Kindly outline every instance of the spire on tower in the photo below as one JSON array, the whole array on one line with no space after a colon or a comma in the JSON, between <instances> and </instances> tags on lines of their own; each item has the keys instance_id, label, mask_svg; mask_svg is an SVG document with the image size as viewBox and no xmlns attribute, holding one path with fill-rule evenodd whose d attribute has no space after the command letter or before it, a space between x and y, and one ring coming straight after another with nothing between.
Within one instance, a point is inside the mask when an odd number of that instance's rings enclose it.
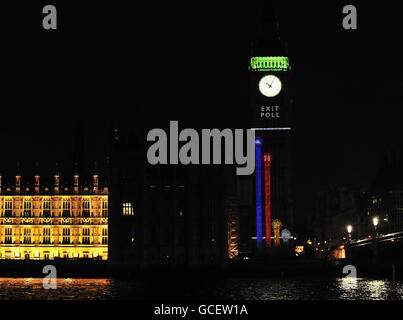
<instances>
[{"instance_id":1,"label":"spire on tower","mask_svg":"<svg viewBox=\"0 0 403 320\"><path fill-rule=\"evenodd\" d=\"M272 5L270 1L259 0L258 2L257 19L257 29L252 37L251 50L251 56L265 56L269 55L274 56L280 56L287 55L287 51L281 38L280 33L280 28L278 18L278 14L276 8Z\"/></svg>"}]
</instances>

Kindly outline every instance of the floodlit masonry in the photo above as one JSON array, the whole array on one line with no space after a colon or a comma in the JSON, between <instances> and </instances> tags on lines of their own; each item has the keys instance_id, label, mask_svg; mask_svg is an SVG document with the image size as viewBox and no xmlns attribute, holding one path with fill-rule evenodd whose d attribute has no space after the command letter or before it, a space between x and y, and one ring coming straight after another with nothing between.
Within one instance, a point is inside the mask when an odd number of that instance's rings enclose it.
<instances>
[{"instance_id":1,"label":"floodlit masonry","mask_svg":"<svg viewBox=\"0 0 403 320\"><path fill-rule=\"evenodd\" d=\"M55 173L53 187L40 187L40 176L36 174L33 188L21 188L21 175L15 175L15 186L2 186L2 180L0 175L0 259L27 259L42 260L65 259L93 259L108 260L108 187L99 190L98 183L98 174L93 174L93 182L91 187L79 187L79 177L76 173L73 178L74 184L72 188L66 187L60 188L60 176Z\"/></svg>"}]
</instances>

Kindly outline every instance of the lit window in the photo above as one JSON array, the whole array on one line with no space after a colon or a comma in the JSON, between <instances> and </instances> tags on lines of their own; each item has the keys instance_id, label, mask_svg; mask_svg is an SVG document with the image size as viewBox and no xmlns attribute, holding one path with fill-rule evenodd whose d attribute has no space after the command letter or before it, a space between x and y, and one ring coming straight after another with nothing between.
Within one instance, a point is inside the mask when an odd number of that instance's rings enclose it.
<instances>
[{"instance_id":1,"label":"lit window","mask_svg":"<svg viewBox=\"0 0 403 320\"><path fill-rule=\"evenodd\" d=\"M43 217L51 217L51 203L50 198L44 198L43 201Z\"/></svg>"},{"instance_id":2,"label":"lit window","mask_svg":"<svg viewBox=\"0 0 403 320\"><path fill-rule=\"evenodd\" d=\"M90 244L90 229L88 228L83 228L83 233L82 244Z\"/></svg>"},{"instance_id":3,"label":"lit window","mask_svg":"<svg viewBox=\"0 0 403 320\"><path fill-rule=\"evenodd\" d=\"M24 211L23 213L24 217L31 217L31 207L32 209L31 199L24 199Z\"/></svg>"},{"instance_id":4,"label":"lit window","mask_svg":"<svg viewBox=\"0 0 403 320\"><path fill-rule=\"evenodd\" d=\"M31 242L31 229L29 228L24 228L24 244L30 244Z\"/></svg>"},{"instance_id":5,"label":"lit window","mask_svg":"<svg viewBox=\"0 0 403 320\"><path fill-rule=\"evenodd\" d=\"M108 232L107 228L103 228L102 231L102 244L107 244L108 242Z\"/></svg>"},{"instance_id":6,"label":"lit window","mask_svg":"<svg viewBox=\"0 0 403 320\"><path fill-rule=\"evenodd\" d=\"M63 244L70 244L70 229L68 228L63 228Z\"/></svg>"},{"instance_id":7,"label":"lit window","mask_svg":"<svg viewBox=\"0 0 403 320\"><path fill-rule=\"evenodd\" d=\"M102 217L106 218L107 216L108 218L108 199L106 198L105 197L102 201Z\"/></svg>"},{"instance_id":8,"label":"lit window","mask_svg":"<svg viewBox=\"0 0 403 320\"><path fill-rule=\"evenodd\" d=\"M133 208L132 203L128 202L124 202L122 208L123 215L134 215L134 211Z\"/></svg>"},{"instance_id":9,"label":"lit window","mask_svg":"<svg viewBox=\"0 0 403 320\"><path fill-rule=\"evenodd\" d=\"M88 198L83 198L82 203L82 217L90 217L90 199Z\"/></svg>"},{"instance_id":10,"label":"lit window","mask_svg":"<svg viewBox=\"0 0 403 320\"><path fill-rule=\"evenodd\" d=\"M7 227L6 229L5 227L5 244L12 244L12 229L11 227Z\"/></svg>"},{"instance_id":11,"label":"lit window","mask_svg":"<svg viewBox=\"0 0 403 320\"><path fill-rule=\"evenodd\" d=\"M5 200L5 217L12 217L12 215L13 201L11 197L7 197Z\"/></svg>"},{"instance_id":12,"label":"lit window","mask_svg":"<svg viewBox=\"0 0 403 320\"><path fill-rule=\"evenodd\" d=\"M43 244L50 244L51 242L51 240L50 236L51 232L49 227L43 229Z\"/></svg>"},{"instance_id":13,"label":"lit window","mask_svg":"<svg viewBox=\"0 0 403 320\"><path fill-rule=\"evenodd\" d=\"M63 208L62 217L70 217L70 200L69 198L65 198L64 200L63 198Z\"/></svg>"}]
</instances>

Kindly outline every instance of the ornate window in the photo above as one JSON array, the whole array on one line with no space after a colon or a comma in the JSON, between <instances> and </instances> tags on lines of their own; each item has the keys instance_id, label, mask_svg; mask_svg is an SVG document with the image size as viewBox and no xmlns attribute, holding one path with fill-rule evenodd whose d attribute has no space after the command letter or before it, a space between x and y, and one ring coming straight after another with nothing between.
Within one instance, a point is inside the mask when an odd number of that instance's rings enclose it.
<instances>
[{"instance_id":1,"label":"ornate window","mask_svg":"<svg viewBox=\"0 0 403 320\"><path fill-rule=\"evenodd\" d=\"M30 244L31 242L31 229L29 228L24 228L24 244Z\"/></svg>"},{"instance_id":2,"label":"ornate window","mask_svg":"<svg viewBox=\"0 0 403 320\"><path fill-rule=\"evenodd\" d=\"M8 217L12 217L13 213L13 199L11 197L7 197L6 199L5 197L5 207L4 205L5 211L4 210L5 215L3 216Z\"/></svg>"},{"instance_id":3,"label":"ornate window","mask_svg":"<svg viewBox=\"0 0 403 320\"><path fill-rule=\"evenodd\" d=\"M24 207L23 216L28 218L32 216L32 203L30 198L25 198L24 201Z\"/></svg>"},{"instance_id":4,"label":"ornate window","mask_svg":"<svg viewBox=\"0 0 403 320\"><path fill-rule=\"evenodd\" d=\"M63 201L63 208L62 217L70 217L70 198L64 198Z\"/></svg>"},{"instance_id":5,"label":"ornate window","mask_svg":"<svg viewBox=\"0 0 403 320\"><path fill-rule=\"evenodd\" d=\"M51 242L51 231L49 227L47 227L43 229L43 244L50 244Z\"/></svg>"},{"instance_id":6,"label":"ornate window","mask_svg":"<svg viewBox=\"0 0 403 320\"><path fill-rule=\"evenodd\" d=\"M83 231L82 244L90 244L90 229L88 228L83 228Z\"/></svg>"},{"instance_id":7,"label":"ornate window","mask_svg":"<svg viewBox=\"0 0 403 320\"><path fill-rule=\"evenodd\" d=\"M131 202L124 202L122 205L122 211L123 215L134 215L134 212L133 207Z\"/></svg>"},{"instance_id":8,"label":"ornate window","mask_svg":"<svg viewBox=\"0 0 403 320\"><path fill-rule=\"evenodd\" d=\"M5 230L5 244L12 244L12 228L10 227L6 227Z\"/></svg>"},{"instance_id":9,"label":"ornate window","mask_svg":"<svg viewBox=\"0 0 403 320\"><path fill-rule=\"evenodd\" d=\"M47 218L50 217L51 217L51 202L50 198L44 198L43 201L43 217Z\"/></svg>"},{"instance_id":10,"label":"ornate window","mask_svg":"<svg viewBox=\"0 0 403 320\"><path fill-rule=\"evenodd\" d=\"M103 199L102 202L102 217L104 218L108 217L108 199L106 198L107 199Z\"/></svg>"},{"instance_id":11,"label":"ornate window","mask_svg":"<svg viewBox=\"0 0 403 320\"><path fill-rule=\"evenodd\" d=\"M102 244L107 244L108 242L108 230L107 228L103 228L102 231Z\"/></svg>"},{"instance_id":12,"label":"ornate window","mask_svg":"<svg viewBox=\"0 0 403 320\"><path fill-rule=\"evenodd\" d=\"M68 228L63 228L63 244L70 244L70 229Z\"/></svg>"},{"instance_id":13,"label":"ornate window","mask_svg":"<svg viewBox=\"0 0 403 320\"><path fill-rule=\"evenodd\" d=\"M82 199L82 217L86 217L84 218L90 217L90 199L87 197Z\"/></svg>"}]
</instances>

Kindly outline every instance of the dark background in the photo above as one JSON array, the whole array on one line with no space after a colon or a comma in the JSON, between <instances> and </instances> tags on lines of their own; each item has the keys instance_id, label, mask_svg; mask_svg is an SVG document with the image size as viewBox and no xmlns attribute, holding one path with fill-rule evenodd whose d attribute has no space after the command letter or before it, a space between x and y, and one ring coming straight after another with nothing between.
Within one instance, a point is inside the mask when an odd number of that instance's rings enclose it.
<instances>
[{"instance_id":1,"label":"dark background","mask_svg":"<svg viewBox=\"0 0 403 320\"><path fill-rule=\"evenodd\" d=\"M7 176L13 176L19 161L23 175L33 175L34 162L39 162L42 174L52 174L56 160L67 170L71 169L75 131L81 121L85 138L84 145L88 160L104 161L111 128L168 127L170 120L179 120L180 127L211 128L240 128L244 126L244 117L247 106L247 81L251 39L258 33L264 32L261 19L272 22L273 13L262 9L262 1L249 1L242 4L231 1L173 3L93 2L50 1L45 3L2 4L2 87L0 139L1 150L0 171ZM292 66L292 82L294 101L294 191L297 223L306 225L311 215L315 191L331 183L352 186L368 184L378 168L383 153L399 146L402 141L402 128L400 115L402 75L400 35L401 21L399 8L391 0L380 3L333 1L271 1L277 15L282 39L286 45ZM53 2L58 10L58 31L42 30L42 7ZM342 7L348 4L356 5L358 13L358 30L343 30L342 25Z\"/></svg>"}]
</instances>

